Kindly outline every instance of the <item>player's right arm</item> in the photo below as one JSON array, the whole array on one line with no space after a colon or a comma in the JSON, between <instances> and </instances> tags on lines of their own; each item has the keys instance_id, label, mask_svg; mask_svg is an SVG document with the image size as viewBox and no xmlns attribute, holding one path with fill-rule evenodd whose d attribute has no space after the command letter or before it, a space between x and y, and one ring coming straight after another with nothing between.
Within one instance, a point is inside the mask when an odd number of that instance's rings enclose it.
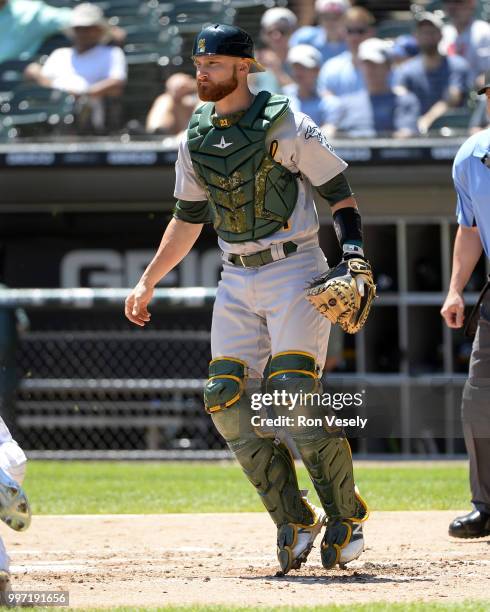
<instances>
[{"instance_id":1,"label":"player's right arm","mask_svg":"<svg viewBox=\"0 0 490 612\"><path fill-rule=\"evenodd\" d=\"M471 194L468 181L468 160L472 155L472 142L469 138L460 148L454 162L452 175L457 196L457 206L456 213L459 226L455 240L453 254L453 265L449 290L440 313L449 328L461 328L464 320L464 305L463 291L482 253L482 246L479 232L476 223Z\"/></svg>"},{"instance_id":2,"label":"player's right arm","mask_svg":"<svg viewBox=\"0 0 490 612\"><path fill-rule=\"evenodd\" d=\"M151 316L147 307L153 295L155 286L176 266L181 262L191 249L199 236L204 224L188 223L174 217L167 226L158 249L154 257L147 267L138 283L126 299L125 304L125 315L132 322L142 327L149 321Z\"/></svg>"},{"instance_id":3,"label":"player's right arm","mask_svg":"<svg viewBox=\"0 0 490 612\"><path fill-rule=\"evenodd\" d=\"M176 179L174 195L177 199L172 219L166 229L157 252L143 274L139 282L127 298L125 304L125 315L132 322L143 327L150 319L150 314L147 307L154 293L154 288L162 278L181 262L191 249L198 238L200 234L204 223L210 222L207 197L194 172L188 150L186 139L180 142L178 158L176 165Z\"/></svg>"},{"instance_id":4,"label":"player's right arm","mask_svg":"<svg viewBox=\"0 0 490 612\"><path fill-rule=\"evenodd\" d=\"M441 310L441 314L449 328L458 328L462 327L464 319L464 305L463 291L470 278L473 271L482 253L482 246L479 233L477 227L468 227L460 225L457 231L454 245L453 260L453 266L449 290L443 306Z\"/></svg>"}]
</instances>

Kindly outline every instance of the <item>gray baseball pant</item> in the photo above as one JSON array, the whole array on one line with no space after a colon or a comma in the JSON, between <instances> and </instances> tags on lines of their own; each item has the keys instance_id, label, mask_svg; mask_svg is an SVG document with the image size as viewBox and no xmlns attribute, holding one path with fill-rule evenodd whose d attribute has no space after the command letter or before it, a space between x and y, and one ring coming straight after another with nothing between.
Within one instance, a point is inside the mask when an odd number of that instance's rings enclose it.
<instances>
[{"instance_id":1,"label":"gray baseball pant","mask_svg":"<svg viewBox=\"0 0 490 612\"><path fill-rule=\"evenodd\" d=\"M462 404L462 416L465 441L469 457L470 471L470 482L473 504L477 510L490 513L490 291L488 291L481 305L476 335L474 339L469 369L469 377L464 386Z\"/></svg>"}]
</instances>

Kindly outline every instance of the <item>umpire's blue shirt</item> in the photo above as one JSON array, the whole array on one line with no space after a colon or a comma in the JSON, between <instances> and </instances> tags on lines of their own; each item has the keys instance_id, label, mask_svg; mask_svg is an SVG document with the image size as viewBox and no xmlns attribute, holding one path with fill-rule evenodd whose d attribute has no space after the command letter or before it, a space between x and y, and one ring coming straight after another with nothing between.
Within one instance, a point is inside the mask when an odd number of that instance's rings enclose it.
<instances>
[{"instance_id":1,"label":"umpire's blue shirt","mask_svg":"<svg viewBox=\"0 0 490 612\"><path fill-rule=\"evenodd\" d=\"M459 224L468 227L477 226L479 231L483 247L487 257L490 258L490 127L470 137L460 148L455 158L453 166L453 177L455 188L457 192L457 219Z\"/></svg>"}]
</instances>

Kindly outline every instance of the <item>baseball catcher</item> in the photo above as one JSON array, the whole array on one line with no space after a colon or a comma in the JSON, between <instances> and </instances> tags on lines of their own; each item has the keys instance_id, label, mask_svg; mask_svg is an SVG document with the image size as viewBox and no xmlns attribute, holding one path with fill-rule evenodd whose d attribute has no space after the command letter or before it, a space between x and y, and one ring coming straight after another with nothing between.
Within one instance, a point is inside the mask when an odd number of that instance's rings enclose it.
<instances>
[{"instance_id":1,"label":"baseball catcher","mask_svg":"<svg viewBox=\"0 0 490 612\"><path fill-rule=\"evenodd\" d=\"M176 167L175 210L156 254L126 301L125 314L129 320L142 327L150 321L148 306L157 283L184 258L197 240L204 223L213 223L224 264L213 310L209 375L204 391L205 408L277 527L277 557L283 574L302 566L324 526L320 552L322 564L327 569L350 562L362 553L364 546L362 523L369 514L355 486L350 448L342 430L322 426L295 425L289 432L307 469L323 507L314 507L299 488L294 461L282 437L257 429L250 420L252 389L318 391L325 362L331 321L354 333L364 324L375 292L369 265L364 258L360 214L344 172L347 164L337 156L311 117L291 109L288 98L263 91L254 96L247 84L248 73L265 70L255 59L252 37L238 27L219 24L204 28L195 39L193 51L199 98L204 102L192 115L186 137L181 141ZM330 207L345 261L330 273L318 240L319 223L315 203ZM311 284L307 295L304 287Z\"/></svg>"}]
</instances>

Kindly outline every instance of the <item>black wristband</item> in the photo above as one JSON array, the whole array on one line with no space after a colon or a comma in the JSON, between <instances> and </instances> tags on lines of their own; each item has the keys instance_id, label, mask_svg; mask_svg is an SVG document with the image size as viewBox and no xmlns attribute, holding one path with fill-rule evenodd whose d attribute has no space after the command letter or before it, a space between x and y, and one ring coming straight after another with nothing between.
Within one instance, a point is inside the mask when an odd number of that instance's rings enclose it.
<instances>
[{"instance_id":1,"label":"black wristband","mask_svg":"<svg viewBox=\"0 0 490 612\"><path fill-rule=\"evenodd\" d=\"M352 207L345 207L336 211L333 215L334 228L339 242L345 256L363 256L363 242L361 217L357 209Z\"/></svg>"}]
</instances>

